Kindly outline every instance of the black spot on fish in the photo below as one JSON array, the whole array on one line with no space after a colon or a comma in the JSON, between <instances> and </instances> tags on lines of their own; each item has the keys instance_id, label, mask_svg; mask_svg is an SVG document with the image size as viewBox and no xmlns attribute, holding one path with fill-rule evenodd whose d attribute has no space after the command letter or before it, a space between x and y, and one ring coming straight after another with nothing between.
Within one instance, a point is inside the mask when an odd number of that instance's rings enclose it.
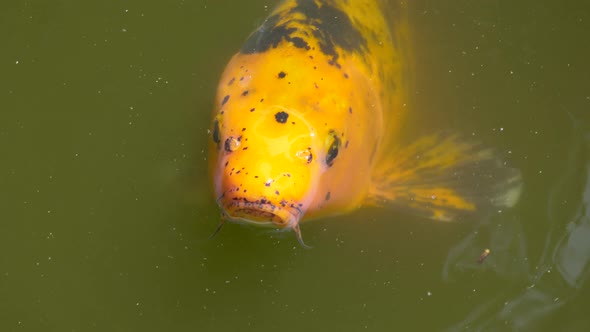
<instances>
[{"instance_id":1,"label":"black spot on fish","mask_svg":"<svg viewBox=\"0 0 590 332\"><path fill-rule=\"evenodd\" d=\"M327 3L322 3L320 7L315 0L298 0L296 5L290 12L303 14L306 18L305 23L315 27L312 31L314 35L319 41L320 50L327 55L332 56L332 64L337 64L338 55L334 47L339 47L349 52L354 51L362 53L367 50L367 42L360 32L355 28L347 14L339 9Z\"/></svg>"},{"instance_id":2,"label":"black spot on fish","mask_svg":"<svg viewBox=\"0 0 590 332\"><path fill-rule=\"evenodd\" d=\"M280 73L279 71L278 78L280 79L284 78L286 75L286 73L282 71Z\"/></svg>"},{"instance_id":3,"label":"black spot on fish","mask_svg":"<svg viewBox=\"0 0 590 332\"><path fill-rule=\"evenodd\" d=\"M352 114L353 112L352 111L352 107L349 107L349 113Z\"/></svg>"},{"instance_id":4,"label":"black spot on fish","mask_svg":"<svg viewBox=\"0 0 590 332\"><path fill-rule=\"evenodd\" d=\"M254 112L255 110L255 108L251 108L250 111L250 112Z\"/></svg>"},{"instance_id":5,"label":"black spot on fish","mask_svg":"<svg viewBox=\"0 0 590 332\"><path fill-rule=\"evenodd\" d=\"M295 47L300 48L305 48L303 49L309 50L310 48L308 44L303 38L297 37L291 37L293 38L288 38L287 40L292 42Z\"/></svg>"},{"instance_id":6,"label":"black spot on fish","mask_svg":"<svg viewBox=\"0 0 590 332\"><path fill-rule=\"evenodd\" d=\"M231 97L228 95L226 95L223 99L221 103L221 106L225 105L229 99Z\"/></svg>"},{"instance_id":7,"label":"black spot on fish","mask_svg":"<svg viewBox=\"0 0 590 332\"><path fill-rule=\"evenodd\" d=\"M233 78L228 82L228 86L233 84L235 80L235 77Z\"/></svg>"},{"instance_id":8,"label":"black spot on fish","mask_svg":"<svg viewBox=\"0 0 590 332\"><path fill-rule=\"evenodd\" d=\"M328 166L332 166L335 158L338 156L340 145L341 147L341 141L336 132L332 130L329 134L332 139L332 141L328 149L326 156L326 163Z\"/></svg>"},{"instance_id":9,"label":"black spot on fish","mask_svg":"<svg viewBox=\"0 0 590 332\"><path fill-rule=\"evenodd\" d=\"M287 12L278 13L265 20L261 27L248 38L241 50L242 53L248 54L265 52L272 47L276 48L282 41L292 42L295 47L300 48L310 49L309 45L303 38L293 35L298 29L290 26L292 22L297 22L304 26L309 26L312 33L318 40L321 52L332 58L329 63L339 68L340 66L337 61L339 57L335 47L339 47L349 52L355 51L364 54L367 49L367 42L358 29L355 28L347 14L329 3L322 1L320 6L316 0L296 0L297 5ZM304 35L308 32L302 31Z\"/></svg>"},{"instance_id":10,"label":"black spot on fish","mask_svg":"<svg viewBox=\"0 0 590 332\"><path fill-rule=\"evenodd\" d=\"M220 135L219 121L217 120L215 120L214 125L212 136L213 141L219 146L220 140L221 140Z\"/></svg>"},{"instance_id":11,"label":"black spot on fish","mask_svg":"<svg viewBox=\"0 0 590 332\"><path fill-rule=\"evenodd\" d=\"M325 196L325 201L326 201L330 200L331 194L331 192L327 192Z\"/></svg>"},{"instance_id":12,"label":"black spot on fish","mask_svg":"<svg viewBox=\"0 0 590 332\"><path fill-rule=\"evenodd\" d=\"M275 116L276 121L283 124L286 123L289 116L289 114L283 111L276 113Z\"/></svg>"},{"instance_id":13,"label":"black spot on fish","mask_svg":"<svg viewBox=\"0 0 590 332\"><path fill-rule=\"evenodd\" d=\"M291 34L297 30L296 28L287 28L285 24L278 25L282 15L276 14L267 18L260 28L253 33L247 40L240 51L245 54L259 53L267 51L270 47L276 48L281 41L286 38L290 38Z\"/></svg>"},{"instance_id":14,"label":"black spot on fish","mask_svg":"<svg viewBox=\"0 0 590 332\"><path fill-rule=\"evenodd\" d=\"M247 96L249 92L250 91L246 90L242 93L242 96Z\"/></svg>"}]
</instances>

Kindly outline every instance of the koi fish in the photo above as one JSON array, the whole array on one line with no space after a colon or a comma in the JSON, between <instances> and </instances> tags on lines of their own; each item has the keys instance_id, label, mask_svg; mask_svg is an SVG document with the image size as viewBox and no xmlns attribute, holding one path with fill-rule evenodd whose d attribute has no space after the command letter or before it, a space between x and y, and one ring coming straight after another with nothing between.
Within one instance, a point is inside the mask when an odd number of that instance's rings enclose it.
<instances>
[{"instance_id":1,"label":"koi fish","mask_svg":"<svg viewBox=\"0 0 590 332\"><path fill-rule=\"evenodd\" d=\"M409 54L409 30L402 3L389 18L382 0L339 1L335 0L287 0L279 4L259 28L251 34L238 53L231 58L220 78L210 132L209 165L216 201L222 211L222 220L214 235L226 220L293 230L301 244L305 247L299 226L301 221L347 213L365 205L394 205L418 215L437 220L452 220L476 211L512 206L517 201L520 185L520 172L504 165L490 149L463 140L457 135L427 135L402 146L395 139L403 122L410 87L408 77L412 66Z\"/></svg>"}]
</instances>

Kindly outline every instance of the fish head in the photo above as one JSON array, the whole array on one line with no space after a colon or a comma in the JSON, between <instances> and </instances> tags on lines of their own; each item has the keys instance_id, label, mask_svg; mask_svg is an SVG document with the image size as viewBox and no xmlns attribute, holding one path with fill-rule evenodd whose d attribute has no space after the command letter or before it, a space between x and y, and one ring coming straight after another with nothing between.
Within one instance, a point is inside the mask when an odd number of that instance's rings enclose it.
<instances>
[{"instance_id":1,"label":"fish head","mask_svg":"<svg viewBox=\"0 0 590 332\"><path fill-rule=\"evenodd\" d=\"M243 116L235 116L236 112L229 110L219 114L213 119L211 155L211 169L217 201L225 216L234 221L279 228L294 228L303 217L316 191L324 165L317 160L322 154L323 137L318 137L313 127L298 110L276 105L258 108L253 112L241 109Z\"/></svg>"},{"instance_id":2,"label":"fish head","mask_svg":"<svg viewBox=\"0 0 590 332\"><path fill-rule=\"evenodd\" d=\"M228 220L295 230L301 220L343 213L359 206L367 191L373 152L381 135L381 112L369 80L360 78L361 72L341 62L348 69L345 74L338 66L307 56L304 50L287 51L274 48L263 54L237 54L230 61L220 79L210 130L209 164L215 195L223 213Z\"/></svg>"}]
</instances>

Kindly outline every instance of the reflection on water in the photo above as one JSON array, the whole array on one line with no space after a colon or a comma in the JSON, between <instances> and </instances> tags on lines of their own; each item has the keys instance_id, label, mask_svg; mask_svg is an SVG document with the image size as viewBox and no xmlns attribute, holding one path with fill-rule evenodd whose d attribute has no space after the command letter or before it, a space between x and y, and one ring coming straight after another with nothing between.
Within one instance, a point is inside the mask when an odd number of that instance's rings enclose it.
<instances>
[{"instance_id":1,"label":"reflection on water","mask_svg":"<svg viewBox=\"0 0 590 332\"><path fill-rule=\"evenodd\" d=\"M538 222L534 220L521 220L513 216L509 220L498 216L481 224L449 252L443 273L443 279L448 282L452 282L465 276L466 272L481 270L492 270L506 286L503 292L478 305L459 322L447 329L451 331L468 329L485 330L496 330L508 327L518 330L527 330L537 328L550 321L552 317L574 300L590 275L590 223L588 213L590 205L590 132L577 129L574 135L574 142L570 144L569 156L563 163L563 176L556 183L551 193L547 208L548 225L539 222L538 227L547 227L546 231L535 233L545 236L542 254L537 261L528 255L534 251L528 249L527 237L532 235L523 231L525 225ZM491 246L492 253L481 266L474 258L485 246ZM570 194L575 187L577 195ZM567 199L568 191L573 200Z\"/></svg>"}]
</instances>

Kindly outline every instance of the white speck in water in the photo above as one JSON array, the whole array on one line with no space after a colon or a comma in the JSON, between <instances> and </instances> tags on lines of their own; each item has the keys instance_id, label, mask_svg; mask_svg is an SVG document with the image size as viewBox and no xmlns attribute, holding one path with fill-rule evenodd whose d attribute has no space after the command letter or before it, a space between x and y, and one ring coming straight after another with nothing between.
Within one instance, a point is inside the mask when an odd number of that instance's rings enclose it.
<instances>
[{"instance_id":1,"label":"white speck in water","mask_svg":"<svg viewBox=\"0 0 590 332\"><path fill-rule=\"evenodd\" d=\"M19 64L19 60L16 60L15 64Z\"/></svg>"},{"instance_id":2,"label":"white speck in water","mask_svg":"<svg viewBox=\"0 0 590 332\"><path fill-rule=\"evenodd\" d=\"M432 294L429 290L427 293L427 297L428 295L430 297Z\"/></svg>"}]
</instances>

